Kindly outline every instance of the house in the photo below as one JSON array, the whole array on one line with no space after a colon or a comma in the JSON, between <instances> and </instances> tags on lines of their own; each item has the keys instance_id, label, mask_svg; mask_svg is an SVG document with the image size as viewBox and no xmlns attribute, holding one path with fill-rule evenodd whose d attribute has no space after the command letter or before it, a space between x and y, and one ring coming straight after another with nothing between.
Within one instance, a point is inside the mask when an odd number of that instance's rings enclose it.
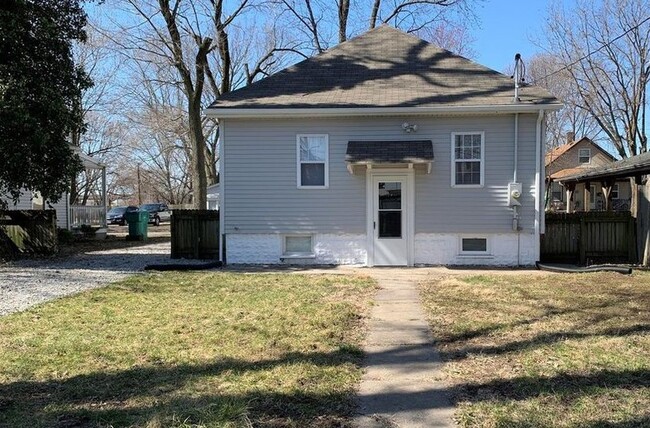
<instances>
[{"instance_id":1,"label":"house","mask_svg":"<svg viewBox=\"0 0 650 428\"><path fill-rule=\"evenodd\" d=\"M636 204L630 204L631 215L636 218L636 233L638 262L646 266L650 265L650 182L647 177L650 173L650 152L646 152L595 168L582 171L576 174L564 177L561 182L566 188L576 187L581 184L599 183L602 187L604 195L610 196L604 198L607 206L612 200L613 186L617 183L625 182L629 185L633 182L631 189L632 199L636 199Z\"/></svg>"},{"instance_id":2,"label":"house","mask_svg":"<svg viewBox=\"0 0 650 428\"><path fill-rule=\"evenodd\" d=\"M70 230L81 225L89 225L93 226L106 227L106 208L107 204L106 195L106 166L87 155L83 153L77 148L73 148L81 160L83 167L87 170L100 170L102 174L101 187L102 200L100 204L94 205L75 205L70 203L70 196L67 192L62 195L58 202L54 203L44 200L38 193L25 190L17 202L15 203L8 197L3 198L8 201L8 209L12 210L53 209L56 213L56 217L57 227Z\"/></svg>"},{"instance_id":3,"label":"house","mask_svg":"<svg viewBox=\"0 0 650 428\"><path fill-rule=\"evenodd\" d=\"M547 209L554 211L589 211L605 209L605 201L602 182L596 181L590 182L586 193L584 182L565 187L561 184L564 178L585 173L589 171L610 165L616 161L613 156L587 137L576 140L573 133L568 133L566 143L547 152L545 159L545 175L548 188L547 197ZM631 193L629 180L622 179L616 181L612 186L611 193L612 209L617 210L629 210Z\"/></svg>"},{"instance_id":4,"label":"house","mask_svg":"<svg viewBox=\"0 0 650 428\"><path fill-rule=\"evenodd\" d=\"M506 265L530 265L539 259L539 239L543 226L543 148L546 112L562 107L558 100L540 87L523 86L515 100L515 86L511 78L388 26L384 25L241 89L223 95L205 111L220 122L220 152L222 260L232 263L292 263L382 265L447 264Z\"/></svg>"},{"instance_id":5,"label":"house","mask_svg":"<svg viewBox=\"0 0 650 428\"><path fill-rule=\"evenodd\" d=\"M219 210L219 192L220 186L217 182L217 184L213 184L207 187L207 209L212 210Z\"/></svg>"}]
</instances>

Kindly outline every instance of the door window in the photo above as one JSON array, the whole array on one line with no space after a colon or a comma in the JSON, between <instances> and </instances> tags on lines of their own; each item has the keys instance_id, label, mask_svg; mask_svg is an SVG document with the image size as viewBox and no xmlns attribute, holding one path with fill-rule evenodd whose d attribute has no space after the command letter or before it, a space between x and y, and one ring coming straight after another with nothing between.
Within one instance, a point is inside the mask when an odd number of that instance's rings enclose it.
<instances>
[{"instance_id":1,"label":"door window","mask_svg":"<svg viewBox=\"0 0 650 428\"><path fill-rule=\"evenodd\" d=\"M402 195L401 182L378 182L378 238L402 238Z\"/></svg>"}]
</instances>

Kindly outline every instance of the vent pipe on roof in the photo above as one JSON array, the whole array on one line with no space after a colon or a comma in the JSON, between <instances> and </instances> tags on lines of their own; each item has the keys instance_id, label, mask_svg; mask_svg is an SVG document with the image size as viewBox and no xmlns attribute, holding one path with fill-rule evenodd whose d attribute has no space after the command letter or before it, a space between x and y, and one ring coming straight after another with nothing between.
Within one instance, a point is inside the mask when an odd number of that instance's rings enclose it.
<instances>
[{"instance_id":1,"label":"vent pipe on roof","mask_svg":"<svg viewBox=\"0 0 650 428\"><path fill-rule=\"evenodd\" d=\"M517 103L520 101L519 96L519 90L520 86L524 83L525 79L526 69L525 71L525 66L521 58L521 54L517 53L515 56L515 61L514 74L510 77L514 79L515 83L515 87L514 102Z\"/></svg>"}]
</instances>

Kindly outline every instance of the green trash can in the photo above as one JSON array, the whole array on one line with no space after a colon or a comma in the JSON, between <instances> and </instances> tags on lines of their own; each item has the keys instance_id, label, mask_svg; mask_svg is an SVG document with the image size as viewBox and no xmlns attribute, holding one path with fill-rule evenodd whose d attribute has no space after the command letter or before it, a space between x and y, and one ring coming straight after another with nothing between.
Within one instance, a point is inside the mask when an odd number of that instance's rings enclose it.
<instances>
[{"instance_id":1,"label":"green trash can","mask_svg":"<svg viewBox=\"0 0 650 428\"><path fill-rule=\"evenodd\" d=\"M125 217L128 224L129 230L129 234L127 237L128 240L147 240L148 236L147 235L148 230L149 212L144 210L137 211L129 212L125 213Z\"/></svg>"}]
</instances>

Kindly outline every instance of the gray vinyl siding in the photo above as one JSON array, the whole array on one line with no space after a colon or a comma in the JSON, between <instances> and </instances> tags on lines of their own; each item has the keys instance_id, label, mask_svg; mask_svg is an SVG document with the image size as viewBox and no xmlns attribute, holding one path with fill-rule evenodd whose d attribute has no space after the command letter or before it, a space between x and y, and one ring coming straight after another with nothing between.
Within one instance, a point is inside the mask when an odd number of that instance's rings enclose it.
<instances>
[{"instance_id":1,"label":"gray vinyl siding","mask_svg":"<svg viewBox=\"0 0 650 428\"><path fill-rule=\"evenodd\" d=\"M347 142L351 140L433 140L435 160L430 175L421 168L416 168L415 189L415 233L508 233L512 226L512 210L507 207L507 185L513 178L514 114L470 117L413 117L359 118L229 119L224 122L224 233L347 233L364 234L366 230L366 180L363 168L359 168L356 175L349 174L344 161ZM483 188L451 187L451 132L485 132L485 175ZM297 189L296 134L329 134L329 189ZM521 113L519 121L519 158L518 179L523 185L521 227L532 232L534 221L535 135L536 115ZM418 125L417 133L405 134L400 126L405 122Z\"/></svg>"}]
</instances>

